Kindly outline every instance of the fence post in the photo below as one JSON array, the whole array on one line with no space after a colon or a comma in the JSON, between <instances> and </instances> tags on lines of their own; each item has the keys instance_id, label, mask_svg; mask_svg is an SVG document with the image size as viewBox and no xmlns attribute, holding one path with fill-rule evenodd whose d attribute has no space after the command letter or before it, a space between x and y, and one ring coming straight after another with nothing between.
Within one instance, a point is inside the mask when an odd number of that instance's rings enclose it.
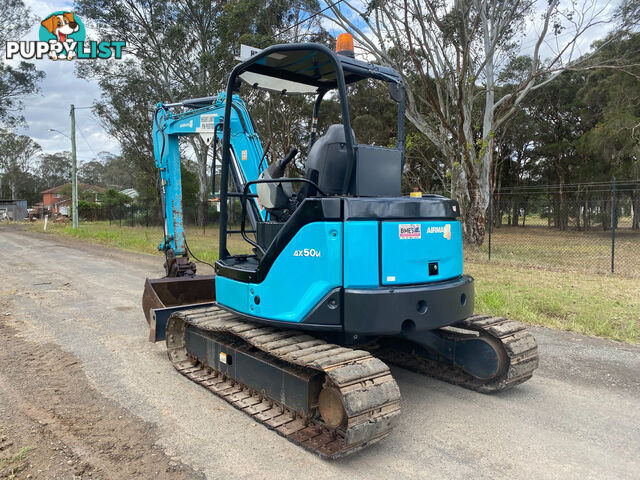
<instances>
[{"instance_id":1,"label":"fence post","mask_svg":"<svg viewBox=\"0 0 640 480\"><path fill-rule=\"evenodd\" d=\"M488 217L488 261L492 260L491 259L491 245L492 223L492 197L493 195L491 189L491 185L489 189L490 190L489 203L488 210L489 208Z\"/></svg>"},{"instance_id":2,"label":"fence post","mask_svg":"<svg viewBox=\"0 0 640 480\"><path fill-rule=\"evenodd\" d=\"M615 245L615 239L616 217L616 180L614 175L612 182L612 194L611 228L612 235L611 240L612 241L611 248L611 272L613 275L614 271Z\"/></svg>"}]
</instances>

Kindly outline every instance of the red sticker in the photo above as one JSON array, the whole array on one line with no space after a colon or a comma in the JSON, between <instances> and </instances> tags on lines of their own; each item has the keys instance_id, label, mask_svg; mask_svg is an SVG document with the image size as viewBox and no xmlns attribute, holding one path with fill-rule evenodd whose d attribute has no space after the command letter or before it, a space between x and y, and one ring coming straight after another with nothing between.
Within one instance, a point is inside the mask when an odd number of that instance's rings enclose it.
<instances>
[{"instance_id":1,"label":"red sticker","mask_svg":"<svg viewBox=\"0 0 640 480\"><path fill-rule=\"evenodd\" d=\"M399 224L399 239L421 239L421 224Z\"/></svg>"}]
</instances>

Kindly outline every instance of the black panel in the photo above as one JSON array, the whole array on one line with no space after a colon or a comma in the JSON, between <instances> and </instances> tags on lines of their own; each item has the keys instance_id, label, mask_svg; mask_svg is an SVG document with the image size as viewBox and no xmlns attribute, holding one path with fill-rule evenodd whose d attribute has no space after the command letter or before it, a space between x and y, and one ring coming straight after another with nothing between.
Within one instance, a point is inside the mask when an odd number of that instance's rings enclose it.
<instances>
[{"instance_id":1,"label":"black panel","mask_svg":"<svg viewBox=\"0 0 640 480\"><path fill-rule=\"evenodd\" d=\"M453 324L472 315L474 307L474 291L473 278L469 276L462 276L457 279L420 286L387 288L370 290L344 289L344 326L345 332L362 335L397 335L405 328L417 331L430 330Z\"/></svg>"},{"instance_id":2,"label":"black panel","mask_svg":"<svg viewBox=\"0 0 640 480\"><path fill-rule=\"evenodd\" d=\"M267 396L283 403L305 416L309 413L317 401L324 375L315 371L289 365L261 352L253 350L244 342L220 335L213 332L204 331L190 325L185 333L187 351L213 368L251 388L259 392L265 392Z\"/></svg>"},{"instance_id":3,"label":"black panel","mask_svg":"<svg viewBox=\"0 0 640 480\"><path fill-rule=\"evenodd\" d=\"M344 214L345 220L365 220L411 219L457 219L460 215L460 209L457 201L437 195L430 195L419 198L406 197L384 198L344 198Z\"/></svg>"},{"instance_id":4,"label":"black panel","mask_svg":"<svg viewBox=\"0 0 640 480\"><path fill-rule=\"evenodd\" d=\"M342 299L342 288L335 288L328 293L309 313L302 321L303 324L324 325L341 325Z\"/></svg>"},{"instance_id":5,"label":"black panel","mask_svg":"<svg viewBox=\"0 0 640 480\"><path fill-rule=\"evenodd\" d=\"M267 250L269 246L284 224L283 222L257 222L256 232L257 242L264 250Z\"/></svg>"},{"instance_id":6,"label":"black panel","mask_svg":"<svg viewBox=\"0 0 640 480\"><path fill-rule=\"evenodd\" d=\"M356 171L352 179L350 191L354 196L375 197L401 197L402 154L400 150L367 145L357 145L356 150Z\"/></svg>"}]
</instances>

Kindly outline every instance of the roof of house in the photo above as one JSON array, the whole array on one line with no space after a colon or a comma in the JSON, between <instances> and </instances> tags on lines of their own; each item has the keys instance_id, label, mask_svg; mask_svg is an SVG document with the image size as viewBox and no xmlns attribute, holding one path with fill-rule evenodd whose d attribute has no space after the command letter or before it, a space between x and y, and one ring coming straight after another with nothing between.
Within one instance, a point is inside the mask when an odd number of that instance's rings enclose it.
<instances>
[{"instance_id":1,"label":"roof of house","mask_svg":"<svg viewBox=\"0 0 640 480\"><path fill-rule=\"evenodd\" d=\"M105 188L84 183L78 183L78 189L85 191L93 191L97 193L103 193L107 190ZM49 193L55 193L72 184L69 182L64 184L45 190L41 192L42 194Z\"/></svg>"},{"instance_id":2,"label":"roof of house","mask_svg":"<svg viewBox=\"0 0 640 480\"><path fill-rule=\"evenodd\" d=\"M138 193L135 189L131 188L129 188L127 189L121 190L120 193L121 193L128 196L133 199L137 198L139 194Z\"/></svg>"}]
</instances>

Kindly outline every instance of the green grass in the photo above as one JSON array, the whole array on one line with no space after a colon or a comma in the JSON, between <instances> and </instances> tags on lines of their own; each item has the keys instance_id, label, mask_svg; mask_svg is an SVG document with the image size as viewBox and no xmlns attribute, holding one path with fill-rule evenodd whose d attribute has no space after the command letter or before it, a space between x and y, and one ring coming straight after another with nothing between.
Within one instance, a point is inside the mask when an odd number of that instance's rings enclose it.
<instances>
[{"instance_id":1,"label":"green grass","mask_svg":"<svg viewBox=\"0 0 640 480\"><path fill-rule=\"evenodd\" d=\"M34 447L24 446L17 453L7 458L0 458L0 478L12 479L17 477L15 476L26 467L24 463L28 454Z\"/></svg>"},{"instance_id":2,"label":"green grass","mask_svg":"<svg viewBox=\"0 0 640 480\"><path fill-rule=\"evenodd\" d=\"M561 245L563 237L552 233L546 237L530 238L516 230L507 234L511 245L520 249L514 256L520 263L497 259L489 263L482 254L465 251L465 271L476 278L476 312L509 317L523 322L635 343L640 342L640 277L593 273L585 263L592 258L574 241L568 246ZM64 236L138 252L158 255L157 246L162 238L162 231L159 227L150 228L109 226L108 222L81 223L77 231L67 225L50 224L47 233ZM210 262L217 258L218 231L210 226L203 235L202 229L193 228L187 229L187 237L192 251L198 258ZM229 238L229 248L234 253L249 252L248 246L237 234ZM572 251L582 262L572 263L566 260L566 250ZM42 224L28 226L30 229L42 231ZM640 262L640 257L628 263ZM608 272L607 267L600 272ZM509 243L503 238L504 245Z\"/></svg>"},{"instance_id":3,"label":"green grass","mask_svg":"<svg viewBox=\"0 0 640 480\"><path fill-rule=\"evenodd\" d=\"M115 221L111 226L107 220L98 222L82 222L78 229L73 229L69 223L49 223L47 227L47 233L115 247L130 251L149 254L162 255L158 250L158 246L163 240L163 231L161 227L135 227L121 226ZM200 259L209 262L218 258L218 230L216 226L210 226L203 232L202 228L186 228L186 236L190 250ZM233 253L250 253L250 246L238 235L229 235L228 240L228 249ZM42 223L29 225L29 229L35 231L43 231Z\"/></svg>"},{"instance_id":4,"label":"green grass","mask_svg":"<svg viewBox=\"0 0 640 480\"><path fill-rule=\"evenodd\" d=\"M634 343L640 342L640 280L603 275L596 275L585 273L569 273L483 263L471 263L465 265L465 271L476 278L476 312L512 318L523 322Z\"/></svg>"},{"instance_id":5,"label":"green grass","mask_svg":"<svg viewBox=\"0 0 640 480\"><path fill-rule=\"evenodd\" d=\"M511 265L558 271L601 274L611 272L611 231L598 231L581 232L575 231L562 232L551 228L539 226L515 227L503 226L492 231L492 263L500 265ZM615 266L616 275L636 278L640 278L640 232L626 229L616 231ZM465 248L465 260L470 261L486 261L488 256L488 241L480 248Z\"/></svg>"}]
</instances>

